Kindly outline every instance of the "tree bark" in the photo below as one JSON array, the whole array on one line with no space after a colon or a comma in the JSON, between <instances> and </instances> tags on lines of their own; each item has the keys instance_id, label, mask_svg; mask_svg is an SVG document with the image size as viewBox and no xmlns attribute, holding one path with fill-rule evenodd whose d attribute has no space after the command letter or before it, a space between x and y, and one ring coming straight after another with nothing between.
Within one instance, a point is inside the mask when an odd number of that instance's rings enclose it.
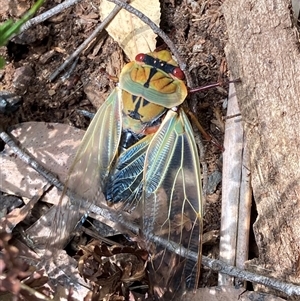
<instances>
[{"instance_id":1,"label":"tree bark","mask_svg":"<svg viewBox=\"0 0 300 301\"><path fill-rule=\"evenodd\" d=\"M237 96L239 101L247 143L250 152L252 185L258 216L254 224L254 232L260 256L248 263L248 268L252 269L256 267L260 273L296 283L300 283L300 149L300 133L299 129L300 111L300 58L297 32L293 25L290 1L286 0L226 0L223 9L228 31L229 41L225 51L230 71L234 79L241 78L241 83L235 83Z\"/></svg>"}]
</instances>

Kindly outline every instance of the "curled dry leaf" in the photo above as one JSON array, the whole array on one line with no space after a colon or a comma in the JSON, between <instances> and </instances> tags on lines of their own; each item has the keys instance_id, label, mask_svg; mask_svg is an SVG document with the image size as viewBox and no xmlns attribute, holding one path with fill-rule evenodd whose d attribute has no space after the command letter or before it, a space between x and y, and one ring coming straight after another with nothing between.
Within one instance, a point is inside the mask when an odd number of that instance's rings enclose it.
<instances>
[{"instance_id":1,"label":"curled dry leaf","mask_svg":"<svg viewBox=\"0 0 300 301\"><path fill-rule=\"evenodd\" d=\"M1 231L5 231L9 232L18 224L25 219L29 212L34 206L38 201L40 197L43 194L41 194L34 197L30 200L28 204L25 205L20 208L16 208L14 209L5 216L0 219L0 227Z\"/></svg>"},{"instance_id":2,"label":"curled dry leaf","mask_svg":"<svg viewBox=\"0 0 300 301\"><path fill-rule=\"evenodd\" d=\"M106 28L109 34L120 46L124 51L130 60L134 60L135 56L140 52L147 53L153 51L156 47L156 36L148 25L147 25L134 15L122 9ZM160 4L158 0L134 0L129 2L133 7L140 11L152 20L156 24L159 26L160 20ZM102 0L99 7L100 15L102 21L112 11L115 6L116 5L105 0Z\"/></svg>"},{"instance_id":3,"label":"curled dry leaf","mask_svg":"<svg viewBox=\"0 0 300 301\"><path fill-rule=\"evenodd\" d=\"M115 295L126 297L129 293L128 289L133 282L137 281L141 281L145 282L145 270L148 253L146 251L131 247L109 247L98 241L94 241L86 246L82 247L78 254L78 269L83 278L90 281L94 287L93 292L93 297L97 296L98 300L104 300L110 296Z\"/></svg>"}]
</instances>

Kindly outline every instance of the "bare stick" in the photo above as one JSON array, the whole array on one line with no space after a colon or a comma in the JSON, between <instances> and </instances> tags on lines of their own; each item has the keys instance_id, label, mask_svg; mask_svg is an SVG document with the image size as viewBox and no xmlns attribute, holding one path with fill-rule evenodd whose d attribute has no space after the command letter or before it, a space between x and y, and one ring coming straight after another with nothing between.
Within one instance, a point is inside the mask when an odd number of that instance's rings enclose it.
<instances>
[{"instance_id":1,"label":"bare stick","mask_svg":"<svg viewBox=\"0 0 300 301\"><path fill-rule=\"evenodd\" d=\"M238 225L237 234L236 255L236 259L235 264L238 268L245 269L245 263L249 257L249 245L250 225L251 215L252 195L251 184L250 163L250 156L249 149L245 140L243 151L242 164L241 185L239 199Z\"/></svg>"},{"instance_id":2,"label":"bare stick","mask_svg":"<svg viewBox=\"0 0 300 301\"><path fill-rule=\"evenodd\" d=\"M66 60L49 78L50 81L52 81L57 77L60 72L64 70L64 68L78 56L90 43L93 39L97 37L97 36L112 20L115 16L121 9L120 7L116 6L115 7L112 11L103 21L100 25L98 25L91 35L69 56Z\"/></svg>"},{"instance_id":3,"label":"bare stick","mask_svg":"<svg viewBox=\"0 0 300 301\"><path fill-rule=\"evenodd\" d=\"M50 301L53 300L53 299L46 296L35 289L21 282L20 283L20 288L26 291L33 296L34 296L39 299L42 300L46 301Z\"/></svg>"},{"instance_id":4,"label":"bare stick","mask_svg":"<svg viewBox=\"0 0 300 301\"><path fill-rule=\"evenodd\" d=\"M220 259L231 265L236 265L236 252L237 236L239 200L243 150L243 129L241 121L237 122L234 118L226 122L225 131L225 138L224 143L225 151L223 155L222 206L220 241ZM230 84L227 114L235 114L239 110L234 88L234 84ZM233 285L234 278L219 274L218 285Z\"/></svg>"},{"instance_id":5,"label":"bare stick","mask_svg":"<svg viewBox=\"0 0 300 301\"><path fill-rule=\"evenodd\" d=\"M187 70L186 72L186 64L181 57L175 45L172 40L168 37L168 35L161 30L153 21L141 12L130 5L120 0L107 0L111 2L112 2L125 9L129 12L135 15L152 29L154 33L155 33L161 37L174 55L177 60L179 66L184 73L185 75L188 87L193 87L194 85L191 76Z\"/></svg>"},{"instance_id":6,"label":"bare stick","mask_svg":"<svg viewBox=\"0 0 300 301\"><path fill-rule=\"evenodd\" d=\"M229 265L219 260L215 260L204 256L202 256L202 264L207 267L215 271L235 277L239 279L251 282L258 283L277 290L282 292L290 296L300 296L300 286L285 282L272 278L260 275L240 269Z\"/></svg>"},{"instance_id":7,"label":"bare stick","mask_svg":"<svg viewBox=\"0 0 300 301\"><path fill-rule=\"evenodd\" d=\"M45 12L38 16L29 20L25 23L23 24L19 33L19 34L23 32L31 27L43 22L53 16L59 13L60 13L67 8L83 0L67 0L62 3Z\"/></svg>"}]
</instances>

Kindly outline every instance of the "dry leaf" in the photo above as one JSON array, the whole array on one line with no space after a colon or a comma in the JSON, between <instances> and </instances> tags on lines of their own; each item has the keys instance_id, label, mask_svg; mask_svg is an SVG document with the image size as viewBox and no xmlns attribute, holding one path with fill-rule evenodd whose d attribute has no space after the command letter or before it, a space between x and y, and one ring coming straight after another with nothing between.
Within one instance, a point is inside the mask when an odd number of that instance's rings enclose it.
<instances>
[{"instance_id":1,"label":"dry leaf","mask_svg":"<svg viewBox=\"0 0 300 301\"><path fill-rule=\"evenodd\" d=\"M47 123L39 122L29 122L18 125L12 133L21 143L23 148L29 151L36 159L43 166L50 171L58 175L62 182L66 178L70 165L73 162L77 147L83 137L84 131L75 128L64 124ZM18 158L9 147L6 146L5 150L0 153L0 163L1 167L0 172L0 190L4 192L30 198L38 194L38 190L43 188L46 182L37 172Z\"/></svg>"},{"instance_id":2,"label":"dry leaf","mask_svg":"<svg viewBox=\"0 0 300 301\"><path fill-rule=\"evenodd\" d=\"M29 122L18 125L12 133L20 142L22 147L35 157L38 162L48 170L58 175L60 180L64 182L74 158L78 146L85 132L64 124L36 122ZM14 194L29 198L37 197L42 189L48 182L34 170L17 157L7 145L3 152L0 153L0 163L1 167L0 172L0 190L10 194ZM27 229L26 234L33 240L36 247L42 249L45 242L45 237L48 237L56 211L56 207L52 207L46 214L33 225ZM22 209L18 209L14 211L7 217L12 224L17 224L23 217L27 211L25 205ZM60 197L60 194L55 187L43 196L43 201L55 204L57 204ZM25 213L16 215L18 210Z\"/></svg>"},{"instance_id":3,"label":"dry leaf","mask_svg":"<svg viewBox=\"0 0 300 301\"><path fill-rule=\"evenodd\" d=\"M154 34L151 28L134 15L122 9L106 28L109 34L120 46L124 51L130 60L134 60L136 55L139 53L147 53L156 49L156 34ZM155 24L159 26L160 20L160 4L158 0L134 0L130 2L130 4L151 19ZM115 4L102 0L99 7L100 15L102 20L112 11L115 6Z\"/></svg>"},{"instance_id":4,"label":"dry leaf","mask_svg":"<svg viewBox=\"0 0 300 301\"><path fill-rule=\"evenodd\" d=\"M129 292L128 289L135 281L142 281L142 284L146 279L145 266L145 261L148 256L147 252L136 247L123 246L125 247L114 246L110 247L98 241L93 241L86 246L82 246L80 250L77 254L78 260L78 268L80 273L84 279L92 282L93 288L93 299L102 300L109 300L110 296L122 296L126 297Z\"/></svg>"},{"instance_id":5,"label":"dry leaf","mask_svg":"<svg viewBox=\"0 0 300 301\"><path fill-rule=\"evenodd\" d=\"M9 232L18 224L25 219L29 212L34 206L38 201L40 197L44 191L42 189L39 194L35 196L30 200L28 204L25 205L20 208L16 208L14 209L4 217L0 219L0 230L3 231Z\"/></svg>"}]
</instances>

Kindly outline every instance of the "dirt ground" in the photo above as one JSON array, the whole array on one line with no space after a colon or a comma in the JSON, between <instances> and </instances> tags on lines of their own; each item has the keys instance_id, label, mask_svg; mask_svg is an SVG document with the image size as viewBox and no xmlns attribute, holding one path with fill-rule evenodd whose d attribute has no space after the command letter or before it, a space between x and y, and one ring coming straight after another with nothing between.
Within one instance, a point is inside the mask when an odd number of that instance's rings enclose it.
<instances>
[{"instance_id":1,"label":"dirt ground","mask_svg":"<svg viewBox=\"0 0 300 301\"><path fill-rule=\"evenodd\" d=\"M65 58L75 50L90 34L99 21L98 0L89 1L83 0L74 6L38 25L11 41L7 46L0 49L0 54L5 57L7 63L4 69L0 71L0 90L7 90L23 97L23 104L18 112L12 115L5 125L7 129L10 125L30 121L36 121L66 123L85 130L89 123L88 119L78 112L80 108L94 113L98 107L107 97L116 84L111 78L117 77L122 67L128 60L118 45L112 38L105 34L93 45L79 56L77 63L72 71L67 70L51 83L48 77L63 63ZM211 83L216 83L220 78L227 79L227 74L224 51L226 40L226 28L221 9L222 0L190 1L174 1L161 1L161 21L160 26L170 37L187 63L188 69L196 86L204 86ZM226 112L226 105L227 89L226 84L222 87L195 94L193 101L188 97L188 104L206 130L222 146L224 126L222 119ZM220 217L221 179L211 183L211 188L207 197L204 224L204 233L220 229ZM208 176L212 178L220 173L222 169L222 151L210 142L204 141L205 149L205 157L208 167ZM10 0L0 8L0 22L10 18L17 18L33 4L28 0ZM216 285L216 274L203 270L201 281L201 286L209 286ZM203 254L218 258L218 240L211 245L203 247ZM59 4L61 0L47 0L39 12L39 14Z\"/></svg>"}]
</instances>

